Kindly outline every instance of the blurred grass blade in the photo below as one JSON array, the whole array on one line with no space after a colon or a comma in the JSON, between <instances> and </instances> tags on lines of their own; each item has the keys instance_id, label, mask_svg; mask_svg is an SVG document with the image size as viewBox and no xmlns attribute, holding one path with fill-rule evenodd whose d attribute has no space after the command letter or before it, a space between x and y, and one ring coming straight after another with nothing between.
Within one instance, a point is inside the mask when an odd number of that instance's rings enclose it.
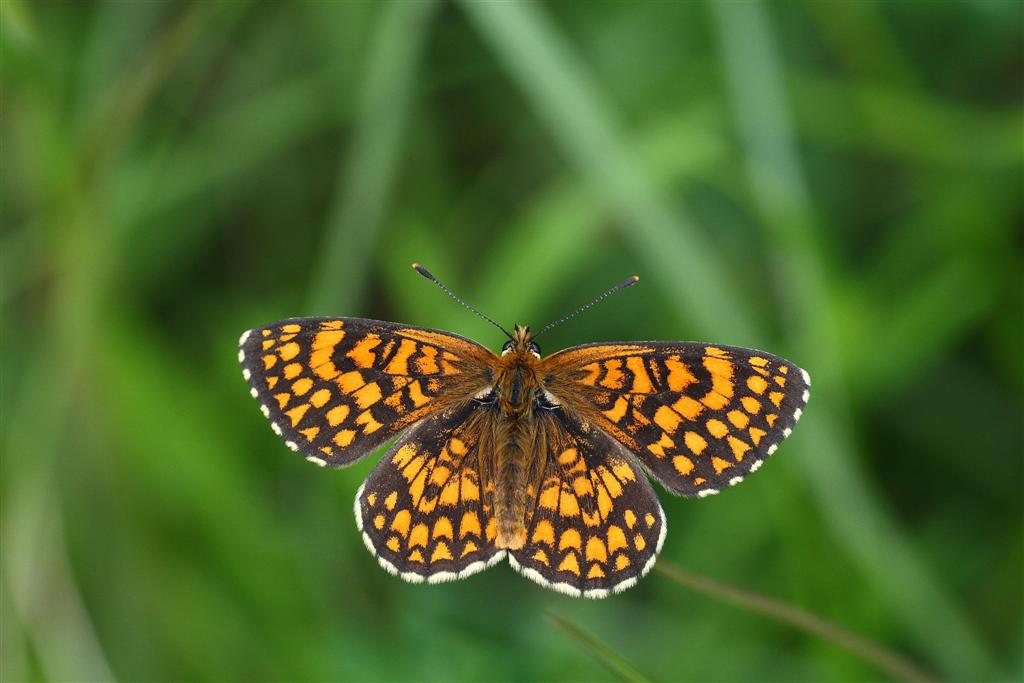
<instances>
[{"instance_id":1,"label":"blurred grass blade","mask_svg":"<svg viewBox=\"0 0 1024 683\"><path fill-rule=\"evenodd\" d=\"M0 423L4 430L0 463L5 493L1 510L3 549L0 559L4 581L10 588L12 604L44 678L55 680L114 680L87 604L76 582L62 518L67 503L59 494L57 471L58 456L69 451L76 398L90 362L95 338L91 327L106 280L110 243L82 196L70 188L63 192L53 191L61 205L54 211L64 220L65 234L55 261L65 266L53 280L54 300L34 322L44 333L34 337L35 329L20 325L13 328L37 346L24 371L33 380L24 384ZM5 385L11 369L4 367ZM56 188L60 180L50 178Z\"/></svg>"},{"instance_id":2,"label":"blurred grass blade","mask_svg":"<svg viewBox=\"0 0 1024 683\"><path fill-rule=\"evenodd\" d=\"M176 16L166 28L159 31L154 41L141 51L138 63L123 67L98 102L96 114L91 115L82 134L78 156L86 176L106 175L114 170L109 167L137 130L160 85L164 82L193 47L218 7L212 4L195 4Z\"/></svg>"},{"instance_id":3,"label":"blurred grass blade","mask_svg":"<svg viewBox=\"0 0 1024 683\"><path fill-rule=\"evenodd\" d=\"M309 71L296 78L264 88L248 97L233 101L200 121L187 137L176 138L136 166L130 167L119 181L127 185L123 223L133 226L142 225L161 213L177 210L211 188L230 186L230 179L243 177L262 165L275 163L275 158L302 139L352 117L340 101L325 110L323 92L335 87L344 74L337 66L330 65L321 69ZM159 187L161 192L153 192L151 187Z\"/></svg>"},{"instance_id":4,"label":"blurred grass blade","mask_svg":"<svg viewBox=\"0 0 1024 683\"><path fill-rule=\"evenodd\" d=\"M797 108L793 113L802 136L847 149L871 150L898 161L908 161L960 169L966 164L975 170L988 167L1019 167L1024 157L1020 143L1020 122L1024 113L1019 106L995 111L958 102L946 102L927 94L917 97L891 86L867 81L842 81L807 70L791 69L787 74ZM1000 191L994 195L1004 202L1008 197ZM866 118L864 111L875 112Z\"/></svg>"},{"instance_id":5,"label":"blurred grass blade","mask_svg":"<svg viewBox=\"0 0 1024 683\"><path fill-rule=\"evenodd\" d=\"M27 3L22 0L8 0L0 4L0 39L14 43L17 49L27 51L36 49L39 44L39 33L32 15L28 10Z\"/></svg>"},{"instance_id":6,"label":"blurred grass blade","mask_svg":"<svg viewBox=\"0 0 1024 683\"><path fill-rule=\"evenodd\" d=\"M61 520L61 501L54 501L49 444L60 438L56 431L43 448L39 448L41 439L35 439L33 454L45 453L46 460L37 466L25 467L17 478L17 485L10 488L2 509L4 549L2 566L4 582L19 623L25 630L32 651L45 678L52 680L81 680L114 681L115 677L108 663L85 601L79 591L67 553L67 542ZM9 451L5 452L23 454L29 451ZM0 669L7 670L6 662Z\"/></svg>"},{"instance_id":7,"label":"blurred grass blade","mask_svg":"<svg viewBox=\"0 0 1024 683\"><path fill-rule=\"evenodd\" d=\"M712 579L689 572L665 560L661 560L655 566L659 573L682 586L787 624L837 645L874 664L893 677L917 683L933 683L936 679L900 655L875 642L862 637L828 621L800 609L771 598L725 584Z\"/></svg>"},{"instance_id":8,"label":"blurred grass blade","mask_svg":"<svg viewBox=\"0 0 1024 683\"><path fill-rule=\"evenodd\" d=\"M596 201L603 201L627 223L626 235L653 268L655 275L673 295L671 300L682 318L693 320L701 331L718 330L720 335L745 343L754 343L755 329L750 323L752 314L737 295L724 267L685 211L662 200L642 165L613 125L613 117L592 83L544 14L543 6L535 3L465 2L461 5L519 84L563 150L594 190Z\"/></svg>"},{"instance_id":9,"label":"blurred grass blade","mask_svg":"<svg viewBox=\"0 0 1024 683\"><path fill-rule=\"evenodd\" d=\"M504 231L496 237L495 247L486 255L474 295L483 309L502 319L536 320L552 304L551 295L582 276L591 263L590 254L578 246L598 237L604 227L605 208L596 203L581 181L571 173L564 180L552 184L546 192L532 201L524 212L512 218ZM667 184L672 177L695 177L725 157L726 151L719 138L705 134L717 114L708 107L696 107L685 115L671 115L658 120L636 136L634 145L640 149L658 185ZM465 321L460 311L442 317L438 324L442 329L456 328ZM531 273L529 278L522 278L521 273Z\"/></svg>"},{"instance_id":10,"label":"blurred grass blade","mask_svg":"<svg viewBox=\"0 0 1024 683\"><path fill-rule=\"evenodd\" d=\"M412 100L422 47L437 4L431 0L382 4L378 27L372 40L351 148L343 161L320 261L316 270L307 309L307 313L355 312L367 279L365 275L373 262L374 242L392 186L400 153L400 145Z\"/></svg>"},{"instance_id":11,"label":"blurred grass blade","mask_svg":"<svg viewBox=\"0 0 1024 683\"><path fill-rule=\"evenodd\" d=\"M891 610L905 621L916 641L949 673L964 679L994 670L990 656L943 587L935 581L913 551L911 543L880 506L864 475L858 470L849 425L841 416L849 414L838 352L842 346L825 273L826 269L808 189L791 122L776 48L763 5L756 3L715 3L711 5L720 35L728 83L738 124L747 152L747 166L756 206L776 248L779 267L786 277L796 324L792 327L802 332L793 345L805 367L811 368L818 387L825 387L814 407L815 417L802 423L798 440L802 464L826 518L861 567L885 593Z\"/></svg>"},{"instance_id":12,"label":"blurred grass blade","mask_svg":"<svg viewBox=\"0 0 1024 683\"><path fill-rule=\"evenodd\" d=\"M650 683L648 679L619 655L597 639L567 619L549 611L547 615L555 626L565 633L622 680L632 683Z\"/></svg>"},{"instance_id":13,"label":"blurred grass blade","mask_svg":"<svg viewBox=\"0 0 1024 683\"><path fill-rule=\"evenodd\" d=\"M97 322L109 284L110 269L118 244L97 198L83 187L104 185L109 162L118 154L159 85L165 80L196 36L206 12L192 8L156 37L141 59L142 68L127 66L100 106L106 113L105 125L86 129L75 144L67 124L76 117L69 109L59 123L45 129L51 139L34 141L58 149L60 161L47 168L41 179L52 199L50 218L61 230L52 290L45 308L31 319L42 331L35 364L24 373L33 379L14 403L14 418L5 420L4 453L14 456L4 460L3 474L8 493L2 508L4 550L1 567L17 614L45 680L115 680L87 604L77 585L62 517L65 504L58 481L58 456L85 450L84 439L73 440L74 418L88 415L78 393L92 368L101 327ZM36 330L22 331L29 340Z\"/></svg>"},{"instance_id":14,"label":"blurred grass blade","mask_svg":"<svg viewBox=\"0 0 1024 683\"><path fill-rule=\"evenodd\" d=\"M967 259L940 264L903 293L893 297L892 308L872 319L876 324L873 329L875 336L871 343L853 349L855 370L850 376L856 378L858 393L869 398L883 392L894 394L919 377L922 370L940 363L950 347L956 344L998 306L998 284L994 273ZM883 347L887 352L881 356L871 350Z\"/></svg>"}]
</instances>

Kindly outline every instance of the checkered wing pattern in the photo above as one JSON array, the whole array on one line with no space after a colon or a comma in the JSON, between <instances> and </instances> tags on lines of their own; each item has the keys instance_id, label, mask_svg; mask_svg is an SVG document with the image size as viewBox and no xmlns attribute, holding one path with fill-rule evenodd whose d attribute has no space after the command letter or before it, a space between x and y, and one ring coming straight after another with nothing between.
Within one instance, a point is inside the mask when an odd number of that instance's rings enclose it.
<instances>
[{"instance_id":1,"label":"checkered wing pattern","mask_svg":"<svg viewBox=\"0 0 1024 683\"><path fill-rule=\"evenodd\" d=\"M757 350L695 343L649 343L588 344L557 353L543 360L538 371L553 396L571 411L592 422L632 452L663 485L677 494L706 496L739 482L776 450L780 442L790 434L809 397L810 378L806 372L787 360Z\"/></svg>"},{"instance_id":2,"label":"checkered wing pattern","mask_svg":"<svg viewBox=\"0 0 1024 683\"><path fill-rule=\"evenodd\" d=\"M434 583L462 578L492 565L505 557L505 551L495 548L495 524L489 504L485 503L481 478L480 448L481 421L490 417L473 402L426 420L397 442L380 462L357 494L355 505L356 520L366 545L386 570L408 581Z\"/></svg>"},{"instance_id":3,"label":"checkered wing pattern","mask_svg":"<svg viewBox=\"0 0 1024 683\"><path fill-rule=\"evenodd\" d=\"M448 333L371 320L347 318L305 318L284 321L244 332L239 341L239 360L251 392L276 433L283 438L288 446L319 465L342 466L355 461L401 430L435 412L465 401L489 382L493 353L477 343Z\"/></svg>"},{"instance_id":4,"label":"checkered wing pattern","mask_svg":"<svg viewBox=\"0 0 1024 683\"><path fill-rule=\"evenodd\" d=\"M652 567L666 535L665 516L647 478L630 462L630 457L608 436L560 412L544 420L542 443L547 444L546 463L536 494L536 503L523 548L510 552L510 563L523 575L544 586L570 595L598 598L629 588Z\"/></svg>"}]
</instances>

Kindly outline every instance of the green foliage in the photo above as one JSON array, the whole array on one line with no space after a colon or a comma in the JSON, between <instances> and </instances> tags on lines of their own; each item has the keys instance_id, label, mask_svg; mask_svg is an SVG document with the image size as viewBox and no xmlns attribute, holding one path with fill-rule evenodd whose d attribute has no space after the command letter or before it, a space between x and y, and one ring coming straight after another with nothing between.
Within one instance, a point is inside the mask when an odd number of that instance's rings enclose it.
<instances>
[{"instance_id":1,"label":"green foliage","mask_svg":"<svg viewBox=\"0 0 1024 683\"><path fill-rule=\"evenodd\" d=\"M1022 225L1024 5L1014 2L583 3L441 2L3 2L0 6L0 201L2 581L0 585L0 677L4 680L864 680L888 676L874 665L894 652L939 679L1020 678L1024 561L1024 315ZM449 329L496 346L496 332L449 301L407 268L422 261L460 295L503 323L542 324L634 272L642 284L546 336L545 351L598 339L701 339L766 348L811 370L815 390L799 429L764 469L735 490L701 502L661 496L670 522L664 560L775 600L688 592L717 582L675 583L659 572L618 598L586 603L541 590L503 566L454 585L410 586L386 575L364 549L351 516L351 500L374 458L346 470L322 472L297 459L275 438L248 396L234 357L240 331L285 317L312 314L356 315ZM857 648L837 647L822 628L810 614L840 624ZM757 613L732 609L730 603L771 605Z\"/></svg>"}]
</instances>

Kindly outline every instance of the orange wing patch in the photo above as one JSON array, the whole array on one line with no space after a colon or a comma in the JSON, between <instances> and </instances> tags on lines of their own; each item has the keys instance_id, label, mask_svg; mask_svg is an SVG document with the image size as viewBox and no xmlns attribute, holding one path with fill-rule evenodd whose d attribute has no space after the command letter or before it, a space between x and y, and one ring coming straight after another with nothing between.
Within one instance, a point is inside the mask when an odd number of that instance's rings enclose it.
<instances>
[{"instance_id":1,"label":"orange wing patch","mask_svg":"<svg viewBox=\"0 0 1024 683\"><path fill-rule=\"evenodd\" d=\"M360 319L310 319L288 320L244 333L240 341L239 359L252 394L261 404L261 410L289 447L319 465L341 466L358 459L403 429L430 414L467 399L487 383L495 355L480 345L455 335Z\"/></svg>"},{"instance_id":2,"label":"orange wing patch","mask_svg":"<svg viewBox=\"0 0 1024 683\"><path fill-rule=\"evenodd\" d=\"M785 360L763 352L733 347L685 343L651 343L643 344L600 344L583 346L557 353L541 362L541 371L547 379L546 388L560 400L594 423L635 454L666 487L679 494L705 496L735 484L761 464L791 432L808 399L810 380L806 372Z\"/></svg>"},{"instance_id":3,"label":"orange wing patch","mask_svg":"<svg viewBox=\"0 0 1024 683\"><path fill-rule=\"evenodd\" d=\"M665 537L665 517L649 483L624 457L611 439L592 430L588 434L568 416L547 425L547 441L555 446L548 458L524 548L510 552L510 563L521 573L541 585L571 595L598 598L629 588L650 569Z\"/></svg>"},{"instance_id":4,"label":"orange wing patch","mask_svg":"<svg viewBox=\"0 0 1024 683\"><path fill-rule=\"evenodd\" d=\"M489 504L483 499L479 455L476 449L478 429L469 416L474 407L469 407L430 419L393 446L360 489L355 502L356 521L366 545L388 572L412 582L439 582L457 579L477 572L503 559L505 551L495 548L496 527Z\"/></svg>"}]
</instances>

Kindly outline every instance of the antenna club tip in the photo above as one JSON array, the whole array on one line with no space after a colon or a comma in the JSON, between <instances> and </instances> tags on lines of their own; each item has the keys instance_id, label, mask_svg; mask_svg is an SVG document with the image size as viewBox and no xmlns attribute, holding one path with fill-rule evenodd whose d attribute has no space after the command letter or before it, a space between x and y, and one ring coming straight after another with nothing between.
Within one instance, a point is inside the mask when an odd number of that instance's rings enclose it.
<instances>
[{"instance_id":1,"label":"antenna club tip","mask_svg":"<svg viewBox=\"0 0 1024 683\"><path fill-rule=\"evenodd\" d=\"M627 288L637 283L641 278L637 275L632 275L617 286L618 289L622 289Z\"/></svg>"}]
</instances>

